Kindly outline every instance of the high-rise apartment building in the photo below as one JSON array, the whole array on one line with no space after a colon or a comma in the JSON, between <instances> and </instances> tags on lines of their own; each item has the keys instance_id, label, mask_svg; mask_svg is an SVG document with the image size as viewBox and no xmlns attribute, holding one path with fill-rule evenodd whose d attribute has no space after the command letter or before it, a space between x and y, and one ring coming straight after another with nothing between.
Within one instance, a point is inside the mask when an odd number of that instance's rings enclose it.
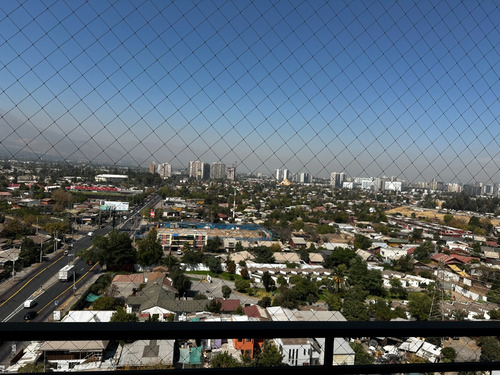
<instances>
[{"instance_id":1,"label":"high-rise apartment building","mask_svg":"<svg viewBox=\"0 0 500 375\"><path fill-rule=\"evenodd\" d=\"M158 165L158 174L159 174L161 178L166 179L171 177L172 175L172 168L171 164L165 162Z\"/></svg>"},{"instance_id":2,"label":"high-rise apartment building","mask_svg":"<svg viewBox=\"0 0 500 375\"><path fill-rule=\"evenodd\" d=\"M283 172L282 179L285 180L285 179L287 180L291 180L291 173L288 169L284 169Z\"/></svg>"},{"instance_id":3,"label":"high-rise apartment building","mask_svg":"<svg viewBox=\"0 0 500 375\"><path fill-rule=\"evenodd\" d=\"M226 166L224 163L220 162L212 162L210 168L210 179L225 179L226 177Z\"/></svg>"},{"instance_id":4,"label":"high-rise apartment building","mask_svg":"<svg viewBox=\"0 0 500 375\"><path fill-rule=\"evenodd\" d=\"M152 162L151 162L149 167L149 171L151 174L155 174L156 170L156 166L154 161Z\"/></svg>"},{"instance_id":5,"label":"high-rise apartment building","mask_svg":"<svg viewBox=\"0 0 500 375\"><path fill-rule=\"evenodd\" d=\"M236 179L236 167L234 166L232 166L227 168L227 179L231 181L235 181Z\"/></svg>"},{"instance_id":6,"label":"high-rise apartment building","mask_svg":"<svg viewBox=\"0 0 500 375\"><path fill-rule=\"evenodd\" d=\"M189 164L189 177L197 180L201 180L205 178L205 170L206 170L204 162L198 160L196 161L190 161Z\"/></svg>"},{"instance_id":7,"label":"high-rise apartment building","mask_svg":"<svg viewBox=\"0 0 500 375\"><path fill-rule=\"evenodd\" d=\"M312 178L311 174L306 172L302 172L301 174L300 172L299 182L302 183L308 183L312 182Z\"/></svg>"},{"instance_id":8,"label":"high-rise apartment building","mask_svg":"<svg viewBox=\"0 0 500 375\"><path fill-rule=\"evenodd\" d=\"M347 181L346 178L346 174L343 172L331 172L330 179L330 184L332 187L333 188L339 188L343 186L343 183Z\"/></svg>"}]
</instances>

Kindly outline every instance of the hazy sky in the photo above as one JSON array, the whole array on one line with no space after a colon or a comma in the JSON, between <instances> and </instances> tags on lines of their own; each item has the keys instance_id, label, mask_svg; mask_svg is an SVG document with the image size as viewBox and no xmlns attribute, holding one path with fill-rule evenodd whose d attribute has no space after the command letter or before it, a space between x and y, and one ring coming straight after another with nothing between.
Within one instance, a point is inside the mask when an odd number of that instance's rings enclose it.
<instances>
[{"instance_id":1,"label":"hazy sky","mask_svg":"<svg viewBox=\"0 0 500 375\"><path fill-rule=\"evenodd\" d=\"M102 147L119 144L137 164L145 165L153 160L186 167L189 160L218 161L238 165L238 171L271 173L276 167L326 177L333 171L344 171L350 176L397 176L405 180L484 181L500 182L499 138L500 10L497 1L254 1L76 1L33 1L0 1L0 108L11 115L30 120L40 128L61 132L69 139L92 139ZM8 137L19 136L10 130ZM118 163L124 155L116 155Z\"/></svg>"}]
</instances>

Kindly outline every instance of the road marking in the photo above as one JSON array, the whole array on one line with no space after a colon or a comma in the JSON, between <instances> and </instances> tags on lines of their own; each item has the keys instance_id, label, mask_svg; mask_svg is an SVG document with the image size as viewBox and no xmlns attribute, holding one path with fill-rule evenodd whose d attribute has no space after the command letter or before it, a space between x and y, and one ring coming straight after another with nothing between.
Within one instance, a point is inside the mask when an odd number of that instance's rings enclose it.
<instances>
[{"instance_id":1,"label":"road marking","mask_svg":"<svg viewBox=\"0 0 500 375\"><path fill-rule=\"evenodd\" d=\"M59 298L65 293L69 290L73 288L73 285L70 286L58 295L48 303L39 310L38 310L37 314L38 314L46 308L53 304ZM77 280L75 281L75 285L79 282L95 268L99 263L98 262L92 266L88 271Z\"/></svg>"},{"instance_id":2,"label":"road marking","mask_svg":"<svg viewBox=\"0 0 500 375\"><path fill-rule=\"evenodd\" d=\"M31 282L38 276L49 268L53 266L56 262L63 258L65 256L61 256L60 258L53 262L51 264L40 271L31 278L20 288L11 296L10 297L0 304L0 308L1 307L11 299L15 296Z\"/></svg>"}]
</instances>

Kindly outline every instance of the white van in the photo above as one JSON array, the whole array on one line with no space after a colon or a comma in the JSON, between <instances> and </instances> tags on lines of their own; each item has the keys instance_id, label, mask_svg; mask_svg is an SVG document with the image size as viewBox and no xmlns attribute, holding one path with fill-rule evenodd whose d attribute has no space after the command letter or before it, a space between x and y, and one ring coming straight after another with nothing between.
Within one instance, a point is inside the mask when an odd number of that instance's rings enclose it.
<instances>
[{"instance_id":1,"label":"white van","mask_svg":"<svg viewBox=\"0 0 500 375\"><path fill-rule=\"evenodd\" d=\"M36 301L34 300L29 299L24 302L24 308L31 308L35 306L36 305Z\"/></svg>"}]
</instances>

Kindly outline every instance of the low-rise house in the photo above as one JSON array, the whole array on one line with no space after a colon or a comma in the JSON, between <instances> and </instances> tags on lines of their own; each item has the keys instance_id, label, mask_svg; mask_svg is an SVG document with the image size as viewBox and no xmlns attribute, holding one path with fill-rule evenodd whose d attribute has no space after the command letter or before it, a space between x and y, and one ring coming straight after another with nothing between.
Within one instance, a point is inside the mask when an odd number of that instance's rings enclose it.
<instances>
[{"instance_id":1,"label":"low-rise house","mask_svg":"<svg viewBox=\"0 0 500 375\"><path fill-rule=\"evenodd\" d=\"M375 255L368 251L360 249L356 249L356 254L360 257L366 262L373 262L377 261L377 257Z\"/></svg>"},{"instance_id":2,"label":"low-rise house","mask_svg":"<svg viewBox=\"0 0 500 375\"><path fill-rule=\"evenodd\" d=\"M283 263L281 264L288 263L301 263L301 259L299 255L297 253L291 252L276 252L272 254L274 258L276 263Z\"/></svg>"},{"instance_id":3,"label":"low-rise house","mask_svg":"<svg viewBox=\"0 0 500 375\"><path fill-rule=\"evenodd\" d=\"M321 265L324 261L324 259L321 253L309 253L309 264L316 265Z\"/></svg>"},{"instance_id":4,"label":"low-rise house","mask_svg":"<svg viewBox=\"0 0 500 375\"><path fill-rule=\"evenodd\" d=\"M142 320L147 320L156 316L160 322L167 320L170 314L179 315L180 313L204 311L209 303L209 300L194 300L176 299L177 294L174 288L170 287L164 287L162 283L156 280L147 283L143 289L135 295L129 296L126 300L126 309L127 313L137 313Z\"/></svg>"},{"instance_id":5,"label":"low-rise house","mask_svg":"<svg viewBox=\"0 0 500 375\"><path fill-rule=\"evenodd\" d=\"M384 248L381 248L379 253L383 260L387 262L391 262L400 258L407 255L407 250L399 247L388 247Z\"/></svg>"},{"instance_id":6,"label":"low-rise house","mask_svg":"<svg viewBox=\"0 0 500 375\"><path fill-rule=\"evenodd\" d=\"M255 259L254 255L248 251L244 250L243 251L237 252L232 253L225 258L227 259L229 258L237 264L242 261L253 260Z\"/></svg>"},{"instance_id":7,"label":"low-rise house","mask_svg":"<svg viewBox=\"0 0 500 375\"><path fill-rule=\"evenodd\" d=\"M322 365L324 362L324 356L325 342L324 338L307 338L299 340L291 340L280 338L273 339L284 357L283 361L289 365L293 366L300 365ZM271 320L276 321L346 321L342 314L337 311L313 311L293 310L280 307L270 307L266 309ZM342 338L335 338L334 342L333 365L353 365L355 356L354 351L346 340Z\"/></svg>"},{"instance_id":8,"label":"low-rise house","mask_svg":"<svg viewBox=\"0 0 500 375\"><path fill-rule=\"evenodd\" d=\"M475 260L479 261L480 260L474 257L452 254L438 253L433 255L432 255L431 259L439 263L446 264L444 265L457 264L468 264L472 262Z\"/></svg>"},{"instance_id":9,"label":"low-rise house","mask_svg":"<svg viewBox=\"0 0 500 375\"><path fill-rule=\"evenodd\" d=\"M79 365L87 364L86 368L95 369L100 368L104 354L109 342L108 340L88 340L86 341L46 341L41 344L40 351L42 352L48 366L50 368L56 371L69 371Z\"/></svg>"},{"instance_id":10,"label":"low-rise house","mask_svg":"<svg viewBox=\"0 0 500 375\"><path fill-rule=\"evenodd\" d=\"M494 265L500 265L500 254L496 252L486 252L484 253L485 261L486 263Z\"/></svg>"},{"instance_id":11,"label":"low-rise house","mask_svg":"<svg viewBox=\"0 0 500 375\"><path fill-rule=\"evenodd\" d=\"M290 247L294 249L304 249L307 247L307 243L305 239L302 237L291 237L290 241L289 242Z\"/></svg>"},{"instance_id":12,"label":"low-rise house","mask_svg":"<svg viewBox=\"0 0 500 375\"><path fill-rule=\"evenodd\" d=\"M97 311L89 310L69 310L67 314L62 318L61 322L67 323L68 322L72 323L105 322L110 322L111 316L117 311L113 310L101 310Z\"/></svg>"},{"instance_id":13,"label":"low-rise house","mask_svg":"<svg viewBox=\"0 0 500 375\"><path fill-rule=\"evenodd\" d=\"M216 299L217 303L221 302L221 306L220 313L231 313L237 310L241 305L240 300L236 299Z\"/></svg>"},{"instance_id":14,"label":"low-rise house","mask_svg":"<svg viewBox=\"0 0 500 375\"><path fill-rule=\"evenodd\" d=\"M123 344L118 362L115 369L121 370L119 369L127 370L138 369L142 367L149 367L161 365L166 366L172 366L174 361L174 346L175 340L137 340L131 343L127 343Z\"/></svg>"},{"instance_id":15,"label":"low-rise house","mask_svg":"<svg viewBox=\"0 0 500 375\"><path fill-rule=\"evenodd\" d=\"M137 274L117 275L112 279L112 284L117 291L117 294L121 296L127 297L134 294L145 281L145 276L142 272Z\"/></svg>"}]
</instances>

